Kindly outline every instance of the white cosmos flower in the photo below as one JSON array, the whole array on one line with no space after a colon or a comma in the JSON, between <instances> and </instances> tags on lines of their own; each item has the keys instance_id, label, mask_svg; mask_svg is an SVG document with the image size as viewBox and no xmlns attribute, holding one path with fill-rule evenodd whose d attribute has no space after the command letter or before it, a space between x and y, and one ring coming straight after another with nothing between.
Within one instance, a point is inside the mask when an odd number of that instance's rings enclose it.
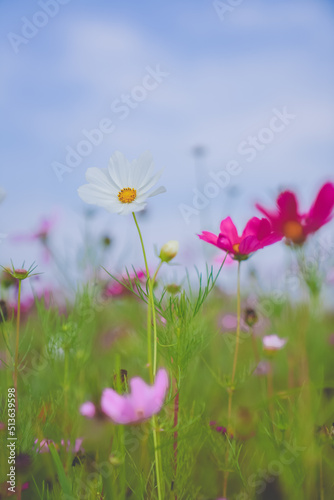
<instances>
[{"instance_id":1,"label":"white cosmos flower","mask_svg":"<svg viewBox=\"0 0 334 500\"><path fill-rule=\"evenodd\" d=\"M146 206L147 198L157 195L166 191L165 187L160 187L154 191L150 191L157 183L163 171L154 174L154 166L152 157L150 153L146 152L137 159L129 162L123 154L119 152L115 152L111 158L107 169L93 168L89 168L86 172L86 180L90 183L82 186L78 189L79 196L87 203L101 206L110 212L114 212L123 215L143 210Z\"/></svg>"}]
</instances>

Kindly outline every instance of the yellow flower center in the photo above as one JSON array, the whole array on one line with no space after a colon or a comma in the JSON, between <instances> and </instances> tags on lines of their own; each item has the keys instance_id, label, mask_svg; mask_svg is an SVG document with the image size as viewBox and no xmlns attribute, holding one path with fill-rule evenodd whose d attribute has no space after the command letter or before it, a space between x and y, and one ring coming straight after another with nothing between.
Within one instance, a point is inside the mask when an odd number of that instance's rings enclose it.
<instances>
[{"instance_id":1,"label":"yellow flower center","mask_svg":"<svg viewBox=\"0 0 334 500\"><path fill-rule=\"evenodd\" d=\"M131 203L136 199L137 195L137 193L135 189L133 188L123 188L118 194L118 198L121 203Z\"/></svg>"},{"instance_id":2,"label":"yellow flower center","mask_svg":"<svg viewBox=\"0 0 334 500\"><path fill-rule=\"evenodd\" d=\"M289 221L284 224L284 228L283 229L285 237L290 240L294 243L299 244L297 243L302 243L304 240L303 228L301 224L299 222L295 221Z\"/></svg>"},{"instance_id":3,"label":"yellow flower center","mask_svg":"<svg viewBox=\"0 0 334 500\"><path fill-rule=\"evenodd\" d=\"M236 244L234 245L233 246L233 250L235 253L239 253L239 250L240 244Z\"/></svg>"}]
</instances>

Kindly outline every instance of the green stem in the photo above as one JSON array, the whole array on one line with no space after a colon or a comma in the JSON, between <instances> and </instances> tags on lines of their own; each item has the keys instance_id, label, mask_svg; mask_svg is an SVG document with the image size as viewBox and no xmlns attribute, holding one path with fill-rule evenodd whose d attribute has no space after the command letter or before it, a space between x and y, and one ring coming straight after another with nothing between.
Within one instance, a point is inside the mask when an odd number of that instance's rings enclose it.
<instances>
[{"instance_id":1,"label":"green stem","mask_svg":"<svg viewBox=\"0 0 334 500\"><path fill-rule=\"evenodd\" d=\"M154 286L157 275L161 267L162 267L163 261L160 261L159 265L158 266L152 279L152 286Z\"/></svg>"},{"instance_id":2,"label":"green stem","mask_svg":"<svg viewBox=\"0 0 334 500\"><path fill-rule=\"evenodd\" d=\"M16 399L15 397L16 411L17 413L18 409L18 399L17 390L18 370L18 366L19 348L20 326L21 304L21 280L19 280L18 289L17 310L17 314L16 335L15 358L14 375L14 384Z\"/></svg>"},{"instance_id":3,"label":"green stem","mask_svg":"<svg viewBox=\"0 0 334 500\"><path fill-rule=\"evenodd\" d=\"M157 335L156 316L153 289L153 283L158 272L155 273L154 280L151 280L144 244L142 235L134 212L133 216L140 239L145 264L149 291L148 310L147 321L148 343L148 362L149 366L151 383L153 383L156 374L157 362ZM162 500L162 486L161 482L162 478L161 469L161 453L159 441L159 437L157 431L157 420L155 415L152 418L155 463L158 494L158 499ZM153 363L153 371L152 368L152 348L151 344L152 332L152 325L151 320L153 323L154 346Z\"/></svg>"},{"instance_id":4,"label":"green stem","mask_svg":"<svg viewBox=\"0 0 334 500\"><path fill-rule=\"evenodd\" d=\"M148 360L150 380L153 384L152 358L152 330L151 315L152 317L151 308L151 291L150 282L151 282L148 264L143 240L141 232L134 212L133 216L139 236L141 244L145 265L149 289L149 296L147 314L147 342Z\"/></svg>"},{"instance_id":5,"label":"green stem","mask_svg":"<svg viewBox=\"0 0 334 500\"><path fill-rule=\"evenodd\" d=\"M240 266L241 264L239 260L238 264L237 285L237 320L236 343L233 364L231 380L231 385L229 389L228 400L228 412L227 427L229 433L230 431L230 425L232 409L232 401L234 390L234 383L236 371L240 338L240 329L241 309L240 286ZM224 474L223 491L223 496L226 497L227 495L227 490L228 478L229 474L226 470ZM229 454L227 450L226 457L226 462L227 462Z\"/></svg>"},{"instance_id":6,"label":"green stem","mask_svg":"<svg viewBox=\"0 0 334 500\"><path fill-rule=\"evenodd\" d=\"M234 390L234 386L233 388L235 378L237 362L239 346L240 342L240 327L241 309L240 286L240 260L238 263L237 292L237 320L236 343L233 364L231 382L231 386L229 394L228 413L228 425L230 422L232 406L232 399Z\"/></svg>"}]
</instances>

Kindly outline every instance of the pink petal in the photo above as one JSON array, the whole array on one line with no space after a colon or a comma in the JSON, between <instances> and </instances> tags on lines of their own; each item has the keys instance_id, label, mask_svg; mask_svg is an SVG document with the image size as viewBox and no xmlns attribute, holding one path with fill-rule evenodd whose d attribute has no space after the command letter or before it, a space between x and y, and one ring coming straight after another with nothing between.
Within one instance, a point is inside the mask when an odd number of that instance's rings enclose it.
<instances>
[{"instance_id":1,"label":"pink petal","mask_svg":"<svg viewBox=\"0 0 334 500\"><path fill-rule=\"evenodd\" d=\"M78 438L77 440L76 438L75 445L73 451L74 453L78 453L80 451L84 452L84 449L82 448L83 438Z\"/></svg>"},{"instance_id":2,"label":"pink petal","mask_svg":"<svg viewBox=\"0 0 334 500\"><path fill-rule=\"evenodd\" d=\"M240 241L237 230L231 218L227 217L221 222L220 227L220 235L227 237L230 241L232 245L239 243Z\"/></svg>"},{"instance_id":3,"label":"pink petal","mask_svg":"<svg viewBox=\"0 0 334 500\"><path fill-rule=\"evenodd\" d=\"M298 203L296 197L294 193L290 191L285 191L278 196L277 201L277 205L279 209L282 218L286 221L286 220L291 221L296 220L294 221L299 221L301 216L298 211Z\"/></svg>"},{"instance_id":4,"label":"pink petal","mask_svg":"<svg viewBox=\"0 0 334 500\"><path fill-rule=\"evenodd\" d=\"M131 391L129 396L128 396L135 411L137 410L146 413L145 409L146 410L150 405L153 395L153 387L147 384L139 377L135 377L130 380L129 384Z\"/></svg>"},{"instance_id":5,"label":"pink petal","mask_svg":"<svg viewBox=\"0 0 334 500\"><path fill-rule=\"evenodd\" d=\"M218 236L210 232L204 231L199 235L198 235L200 239L216 246L217 246Z\"/></svg>"},{"instance_id":6,"label":"pink petal","mask_svg":"<svg viewBox=\"0 0 334 500\"><path fill-rule=\"evenodd\" d=\"M248 255L252 253L261 248L261 245L257 237L253 235L252 237L252 235L247 237L240 243L239 249L239 253L242 255Z\"/></svg>"},{"instance_id":7,"label":"pink petal","mask_svg":"<svg viewBox=\"0 0 334 500\"><path fill-rule=\"evenodd\" d=\"M124 417L124 408L126 403L125 398L120 395L112 389L108 388L103 391L101 399L101 408L104 413L117 423L126 423L123 421Z\"/></svg>"},{"instance_id":8,"label":"pink petal","mask_svg":"<svg viewBox=\"0 0 334 500\"><path fill-rule=\"evenodd\" d=\"M275 212L271 212L263 207L259 203L255 204L255 207L264 215L271 221L275 221L277 217L277 213Z\"/></svg>"},{"instance_id":9,"label":"pink petal","mask_svg":"<svg viewBox=\"0 0 334 500\"><path fill-rule=\"evenodd\" d=\"M266 219L260 219L256 217L253 217L248 221L244 230L242 234L242 239L243 239L248 236L252 235L256 235L259 229L260 221Z\"/></svg>"},{"instance_id":10,"label":"pink petal","mask_svg":"<svg viewBox=\"0 0 334 500\"><path fill-rule=\"evenodd\" d=\"M94 417L96 413L96 409L93 403L89 401L81 405L80 410L79 410L81 414L82 415L88 418L92 418Z\"/></svg>"},{"instance_id":11,"label":"pink petal","mask_svg":"<svg viewBox=\"0 0 334 500\"><path fill-rule=\"evenodd\" d=\"M319 192L314 203L311 208L308 214L306 214L306 228L307 232L313 232L315 231L328 222L331 218L331 213L333 209L334 205L334 184L330 183L325 183L322 187Z\"/></svg>"},{"instance_id":12,"label":"pink petal","mask_svg":"<svg viewBox=\"0 0 334 500\"><path fill-rule=\"evenodd\" d=\"M220 234L218 238L218 242L217 246L221 249L226 251L227 252L234 253L233 246L231 242L228 237L224 237L226 236Z\"/></svg>"},{"instance_id":13,"label":"pink petal","mask_svg":"<svg viewBox=\"0 0 334 500\"><path fill-rule=\"evenodd\" d=\"M263 218L260 220L259 220L257 229L256 233L255 233L259 241L263 240L270 235L272 231L272 227L270 223L267 219Z\"/></svg>"}]
</instances>

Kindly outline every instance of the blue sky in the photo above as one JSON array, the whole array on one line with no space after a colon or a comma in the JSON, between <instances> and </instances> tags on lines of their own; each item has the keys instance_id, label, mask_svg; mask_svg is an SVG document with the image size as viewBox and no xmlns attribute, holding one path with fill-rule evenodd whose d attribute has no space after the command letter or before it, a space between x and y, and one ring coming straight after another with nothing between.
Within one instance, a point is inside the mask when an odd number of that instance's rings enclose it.
<instances>
[{"instance_id":1,"label":"blue sky","mask_svg":"<svg viewBox=\"0 0 334 500\"><path fill-rule=\"evenodd\" d=\"M55 244L60 254L73 258L82 241L84 205L75 192L84 181L85 170L91 166L105 167L113 151L120 150L132 159L149 148L158 168L165 167L163 181L169 191L151 202L148 216L143 221L143 228L149 245L160 245L170 239L180 239L184 259L198 264L203 257L201 245L194 234L202 229L215 230L222 218L230 214L241 228L247 219L255 215L254 202L260 200L271 205L279 189L288 186L297 190L306 209L322 182L333 178L333 100L334 76L332 60L334 40L334 18L333 3L324 1L286 1L244 0L221 20L210 1L120 2L70 0L59 6L59 11L25 43L16 44L17 54L13 48L13 34L21 36L26 20L34 20L42 2L1 0L0 5L0 51L2 63L0 90L1 119L0 184L8 194L1 206L1 233L20 233L35 227L41 217L58 209L61 221L55 236ZM210 172L221 172L231 160L239 162L243 170L208 205L199 215L192 216L188 225L180 214L180 204L192 205L193 189L204 186L211 181ZM74 148L85 138L82 131L95 129L103 118L112 119L116 126L71 173L66 173L60 183L53 169L55 162L64 163L67 147ZM129 241L125 264L141 262L131 220L123 220L100 210L93 223L96 232L108 230L116 240L117 261L124 251L124 244ZM147 71L158 66L168 75L123 120L110 108L113 103L142 83ZM267 128L276 110L285 109L296 117L262 149L250 163L238 150L240 144ZM0 244L1 261L40 259L39 249L33 245L13 245L9 237ZM196 179L192 150L195 145L203 145L207 150ZM254 262L270 261L272 254L264 250L263 257L255 257ZM284 249L275 250L283 260Z\"/></svg>"}]
</instances>

